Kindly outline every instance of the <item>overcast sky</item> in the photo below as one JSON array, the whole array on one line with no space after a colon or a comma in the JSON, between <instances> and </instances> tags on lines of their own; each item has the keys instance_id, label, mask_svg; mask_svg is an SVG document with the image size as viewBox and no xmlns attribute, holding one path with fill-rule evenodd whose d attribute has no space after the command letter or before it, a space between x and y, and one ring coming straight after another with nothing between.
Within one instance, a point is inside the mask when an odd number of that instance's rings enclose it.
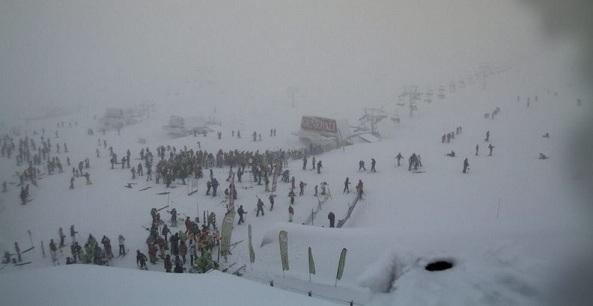
<instances>
[{"instance_id":1,"label":"overcast sky","mask_svg":"<svg viewBox=\"0 0 593 306\"><path fill-rule=\"evenodd\" d=\"M511 0L373 0L301 0L289 1L267 0L216 1L176 0L164 1L2 0L0 4L0 102L3 108L13 110L18 106L102 103L107 104L133 104L148 100L161 103L194 102L210 106L216 103L222 106L238 102L262 105L287 102L289 88L294 88L299 99L327 107L368 103L384 103L398 94L402 86L413 83L423 86L438 86L440 82L463 77L480 64L511 65L540 48L543 36L536 12L529 7Z\"/></svg>"}]
</instances>

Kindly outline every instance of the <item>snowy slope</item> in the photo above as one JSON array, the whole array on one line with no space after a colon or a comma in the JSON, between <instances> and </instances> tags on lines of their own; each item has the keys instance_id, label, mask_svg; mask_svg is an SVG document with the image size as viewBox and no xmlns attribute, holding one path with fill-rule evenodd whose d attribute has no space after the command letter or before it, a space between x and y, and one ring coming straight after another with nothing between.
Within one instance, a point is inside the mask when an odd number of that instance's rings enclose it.
<instances>
[{"instance_id":1,"label":"snowy slope","mask_svg":"<svg viewBox=\"0 0 593 306\"><path fill-rule=\"evenodd\" d=\"M562 76L545 76L537 61L528 66L519 67L489 79L486 88L475 84L430 104L422 104L413 118L403 117L400 125L384 124L382 128L388 136L381 143L359 144L320 155L324 168L321 174L301 170L301 161L292 161L289 167L296 180L308 183L305 196L297 198L295 223L287 224L288 184L280 184L275 210L262 217L255 218L256 195L267 199L267 194L246 175L243 183L238 185L238 200L247 210L246 222L253 225L256 261L251 267L245 241L235 248L229 262L248 265L244 278L266 284L273 279L277 288L304 293L310 290L316 295L330 300L375 305L538 305L545 301L551 279L560 272L572 256L584 250L591 238L587 212L582 207L589 202L577 187L578 175L566 164L571 155L571 135L592 105L588 103L578 108L574 102L581 95L562 81ZM18 190L12 185L8 193L0 195L0 250L12 250L12 241L19 241L23 249L29 245L27 230L31 230L36 248L24 257L33 264L23 267L6 266L2 279L11 298L21 298L18 282L34 280L29 287L39 291L53 275L72 282L86 274L99 280L98 291L108 292L120 288L110 281L123 279L125 284L140 282L135 289L142 290L145 277L150 288L163 288L163 303L168 302L179 286L193 288L187 279L197 278L199 288L224 287L230 278L219 273L197 276L132 271L136 266L133 256L113 260L112 265L127 270L80 267L41 269L51 265L50 259L41 257L39 242L57 238L57 230L75 224L82 237L108 235L113 242L120 233L126 236L129 250L145 250L146 227L150 220L149 209L167 204L167 196L156 196L166 187L137 179L133 190L122 187L131 181L129 170L110 170L106 150L100 147L101 158L94 158L98 138L106 140L120 156L129 148L135 158L141 146L136 139L146 138L153 152L156 145L167 144L197 148L197 142L208 151L223 149L259 150L298 147L296 139L289 134L298 127L298 114L294 113L290 120L274 121L272 113L268 122L253 112L221 111L223 139L218 141L214 135L168 139L160 128L173 110L162 107L150 120L106 135L86 136L86 127L94 127L90 114L80 114L62 120L79 120L81 127L60 129L60 141L68 142L73 162L89 156L91 160L91 187L78 180L74 190L68 190L69 173L45 177L32 192L34 200L24 207L18 204ZM184 215L193 216L206 210L216 212L220 224L224 209L221 196L214 199L204 195L205 183L202 179L198 194L188 197L186 185L171 189L170 204ZM366 194L343 229L328 229L326 215L332 210L340 220L353 200L353 194L342 194L342 181L348 176L354 185L361 178L365 184ZM327 180L333 197L324 205L312 227L302 225L318 201L312 196L313 186ZM282 275L276 238L280 229L288 230L291 270ZM394 157L399 151L407 158L413 152L421 154L425 173L408 173L406 161L400 168L394 167ZM236 286L270 296L271 304L289 293L268 290L256 284L242 282ZM423 269L429 261L442 258L453 260L455 267L448 271L428 272ZM1 180L16 181L14 160L0 159ZM344 278L334 287L339 251L348 248ZM231 304L238 301L224 292L205 290L214 293L210 304ZM358 160L369 162L373 156L377 161L378 173L357 172ZM307 249L311 246L318 271L309 283L307 272ZM463 133L449 144L440 144L440 136L458 126L463 126ZM247 240L247 225L234 227L233 241ZM46 126L52 134L55 121L35 121L25 128L31 130ZM490 132L495 154L488 158L484 134ZM483 114L499 106L502 113L494 120L484 120ZM223 191L228 169L214 169ZM461 169L463 157L469 157L471 173L463 176ZM254 130L260 131L265 141L252 143L249 134ZM57 304L69 303L62 291L54 291ZM278 138L267 137L267 128L278 127ZM341 110L343 117L355 117L359 110ZM540 99L526 108L525 99L536 95ZM241 129L242 139L231 138L231 130ZM552 157L545 161L536 159L540 151ZM393 271L396 279L392 287L386 283ZM526 72L544 77L524 80ZM444 155L452 149L458 154L454 159ZM160 264L148 267L152 271L164 270ZM480 145L480 156L473 156L476 143ZM40 304L36 296L30 295L31 304ZM280 113L291 111L280 107L272 111ZM376 292L377 288L388 288L390 293ZM540 137L546 132L551 134L550 140ZM145 186L153 186L149 191L137 191ZM558 96L548 93L547 89L560 92ZM264 238L270 242L259 247Z\"/></svg>"},{"instance_id":2,"label":"snowy slope","mask_svg":"<svg viewBox=\"0 0 593 306\"><path fill-rule=\"evenodd\" d=\"M332 303L293 293L274 289L269 287L215 271L210 273L201 275L178 274L167 274L117 269L83 265L74 265L61 267L47 268L25 272L4 274L0 282L0 293L3 305L124 305L296 305L336 305Z\"/></svg>"}]
</instances>

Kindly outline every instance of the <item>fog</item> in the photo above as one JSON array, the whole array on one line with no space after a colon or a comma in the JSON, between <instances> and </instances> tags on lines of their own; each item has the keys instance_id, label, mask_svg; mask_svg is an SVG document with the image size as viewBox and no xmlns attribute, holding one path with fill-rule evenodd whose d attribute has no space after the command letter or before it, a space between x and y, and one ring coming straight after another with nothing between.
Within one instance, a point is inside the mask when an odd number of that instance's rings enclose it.
<instances>
[{"instance_id":1,"label":"fog","mask_svg":"<svg viewBox=\"0 0 593 306\"><path fill-rule=\"evenodd\" d=\"M19 114L39 112L41 106L72 105L110 105L135 104L148 101L160 104L189 105L197 111L211 111L215 104L219 109L238 104L262 108L279 103L290 103L293 93L298 107L328 112L340 108L360 108L364 105L380 105L393 100L405 85L413 84L428 88L461 78L475 71L478 65L486 63L502 67L517 65L543 49L544 33L532 9L516 1L461 0L441 1L428 0L378 1L200 1L17 1L5 0L0 3L0 65L2 72L0 87L3 114Z\"/></svg>"}]
</instances>

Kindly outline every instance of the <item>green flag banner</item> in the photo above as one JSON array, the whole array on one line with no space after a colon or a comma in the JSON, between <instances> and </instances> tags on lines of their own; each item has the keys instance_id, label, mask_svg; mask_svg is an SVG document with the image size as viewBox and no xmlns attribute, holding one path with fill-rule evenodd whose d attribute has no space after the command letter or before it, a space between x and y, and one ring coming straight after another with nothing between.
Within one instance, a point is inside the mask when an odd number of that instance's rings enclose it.
<instances>
[{"instance_id":1,"label":"green flag banner","mask_svg":"<svg viewBox=\"0 0 593 306\"><path fill-rule=\"evenodd\" d=\"M282 267L283 271L287 271L289 270L288 251L288 247L287 232L283 230L284 231L280 231L279 236L280 254L282 263Z\"/></svg>"},{"instance_id":2,"label":"green flag banner","mask_svg":"<svg viewBox=\"0 0 593 306\"><path fill-rule=\"evenodd\" d=\"M249 251L250 263L253 264L255 260L255 255L254 250L252 244L252 228L250 223L248 226L248 245Z\"/></svg>"},{"instance_id":3,"label":"green flag banner","mask_svg":"<svg viewBox=\"0 0 593 306\"><path fill-rule=\"evenodd\" d=\"M221 232L221 255L226 256L230 253L230 247L231 235L232 233L235 214L235 210L228 211L223 220Z\"/></svg>"},{"instance_id":4,"label":"green flag banner","mask_svg":"<svg viewBox=\"0 0 593 306\"><path fill-rule=\"evenodd\" d=\"M337 280L341 280L344 270L345 266L345 262L346 258L347 250L346 248L343 248L340 255L338 268L336 278L336 286L337 284Z\"/></svg>"},{"instance_id":5,"label":"green flag banner","mask_svg":"<svg viewBox=\"0 0 593 306\"><path fill-rule=\"evenodd\" d=\"M313 274L313 276L316 272L314 259L313 258L312 251L311 247L308 247L308 252L309 270L309 274Z\"/></svg>"}]
</instances>

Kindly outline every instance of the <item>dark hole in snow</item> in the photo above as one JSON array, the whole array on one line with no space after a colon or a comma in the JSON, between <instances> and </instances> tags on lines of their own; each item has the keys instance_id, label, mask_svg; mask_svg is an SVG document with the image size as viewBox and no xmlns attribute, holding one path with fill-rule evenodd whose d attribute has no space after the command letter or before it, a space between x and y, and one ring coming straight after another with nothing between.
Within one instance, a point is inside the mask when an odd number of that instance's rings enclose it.
<instances>
[{"instance_id":1,"label":"dark hole in snow","mask_svg":"<svg viewBox=\"0 0 593 306\"><path fill-rule=\"evenodd\" d=\"M442 271L447 270L453 267L454 265L452 262L441 260L437 261L435 261L428 264L425 268L428 271L434 272L435 271Z\"/></svg>"}]
</instances>

